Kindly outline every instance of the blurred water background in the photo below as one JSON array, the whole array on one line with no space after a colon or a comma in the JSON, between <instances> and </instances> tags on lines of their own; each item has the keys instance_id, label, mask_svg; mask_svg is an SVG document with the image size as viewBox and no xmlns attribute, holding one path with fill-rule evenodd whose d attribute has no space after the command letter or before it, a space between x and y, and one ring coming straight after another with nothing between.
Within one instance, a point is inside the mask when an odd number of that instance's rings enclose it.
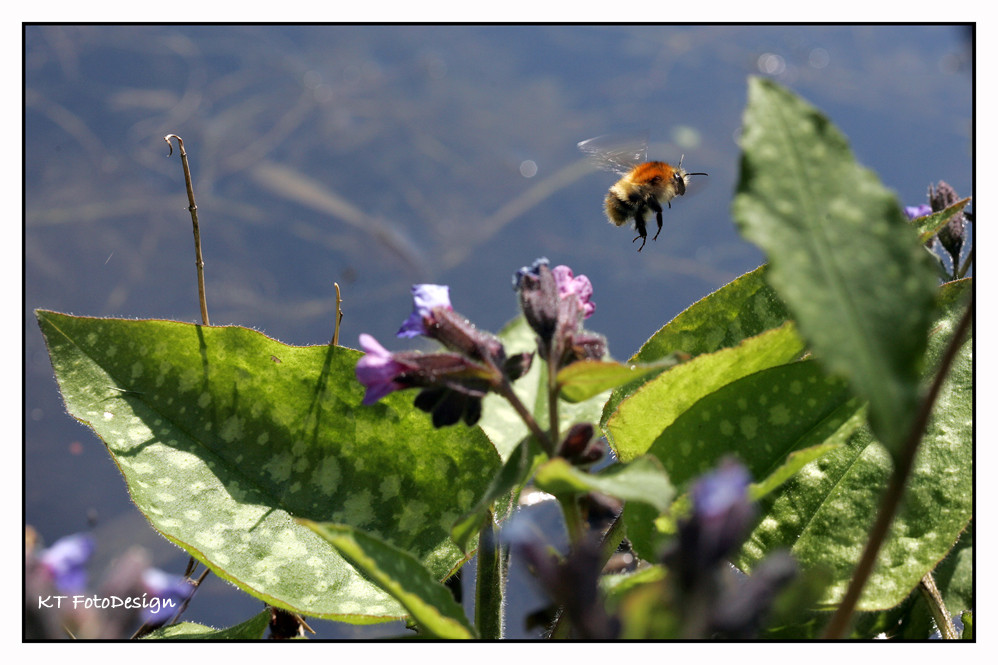
<instances>
[{"instance_id":1,"label":"blurred water background","mask_svg":"<svg viewBox=\"0 0 998 665\"><path fill-rule=\"evenodd\" d=\"M847 135L859 160L877 172L904 204L924 203L928 185L944 179L962 196L973 195L973 33L957 26L81 26L25 27L24 423L24 516L48 543L97 521L97 571L133 543L148 547L157 566L180 574L188 556L156 534L130 503L122 479L99 440L65 413L32 310L42 308L85 315L200 321L189 215L179 158L167 156L166 133L180 134L189 153L201 226L211 323L244 325L296 346L328 343L333 331L336 281L344 294L341 344L355 347L358 334L368 331L393 350L412 347L392 337L411 307L411 283L449 283L454 307L481 327L496 330L517 313L510 276L541 255L591 277L597 310L586 326L609 337L611 355L626 360L656 330L690 304L762 262L762 254L737 236L729 209L738 169L737 138L749 74L774 77L816 105ZM600 202L615 176L588 168L575 146L581 140L609 132L648 130L649 156L710 174L696 193L672 202L661 237L637 254L632 231L608 225ZM223 627L246 619L263 605L211 576L184 618ZM508 632L512 638L537 635L523 627L522 615L542 602L517 582L511 602ZM398 624L361 628L312 619L321 637L374 637L401 633Z\"/></svg>"}]
</instances>

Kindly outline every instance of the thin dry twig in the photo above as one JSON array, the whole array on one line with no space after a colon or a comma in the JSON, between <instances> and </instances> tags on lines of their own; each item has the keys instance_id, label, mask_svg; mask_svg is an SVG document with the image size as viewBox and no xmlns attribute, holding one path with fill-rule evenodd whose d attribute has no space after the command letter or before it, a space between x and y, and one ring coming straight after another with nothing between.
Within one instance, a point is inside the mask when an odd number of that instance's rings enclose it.
<instances>
[{"instance_id":1,"label":"thin dry twig","mask_svg":"<svg viewBox=\"0 0 998 665\"><path fill-rule=\"evenodd\" d=\"M339 284L334 281L334 286L336 293L336 317L332 342L332 346L338 346L339 335L341 322L343 317L343 313L341 307L342 302Z\"/></svg>"},{"instance_id":2,"label":"thin dry twig","mask_svg":"<svg viewBox=\"0 0 998 665\"><path fill-rule=\"evenodd\" d=\"M163 138L168 143L170 150L168 156L172 155L172 147L171 138L175 138L178 142L189 203L189 210L192 218L196 258L197 278L202 321L203 325L210 325L206 302L204 276L204 263L202 255L197 208L195 201L189 164L183 141L177 134L169 134Z\"/></svg>"}]
</instances>

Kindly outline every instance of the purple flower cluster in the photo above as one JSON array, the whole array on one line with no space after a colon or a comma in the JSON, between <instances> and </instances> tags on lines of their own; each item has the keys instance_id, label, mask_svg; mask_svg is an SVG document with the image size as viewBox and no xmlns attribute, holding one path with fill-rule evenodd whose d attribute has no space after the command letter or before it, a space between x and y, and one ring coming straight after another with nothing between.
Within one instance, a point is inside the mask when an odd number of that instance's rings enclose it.
<instances>
[{"instance_id":1,"label":"purple flower cluster","mask_svg":"<svg viewBox=\"0 0 998 665\"><path fill-rule=\"evenodd\" d=\"M491 334L481 331L453 310L447 285L421 284L413 287L413 312L397 332L398 337L409 338L421 335L439 341L448 351L438 353L390 352L367 333L360 336L360 345L365 354L358 362L355 369L356 378L366 389L362 404L371 405L392 392L409 388L421 388L414 405L432 414L434 426L441 427L463 421L469 425L475 424L481 416L481 399L489 390L505 380L515 380L529 369L529 357L517 356L507 358L501 342Z\"/></svg>"},{"instance_id":2,"label":"purple flower cluster","mask_svg":"<svg viewBox=\"0 0 998 665\"><path fill-rule=\"evenodd\" d=\"M541 258L530 266L521 268L514 277L514 287L518 292L521 308L528 323L538 335L538 351L548 362L552 373L577 360L602 358L606 353L606 340L601 336L582 329L582 321L592 315L596 306L591 301L593 289L589 279L583 275L575 276L567 266L557 266L552 270L547 259Z\"/></svg>"},{"instance_id":3,"label":"purple flower cluster","mask_svg":"<svg viewBox=\"0 0 998 665\"><path fill-rule=\"evenodd\" d=\"M40 565L51 575L53 584L58 591L70 593L82 591L86 588L87 582L86 565L95 549L95 542L93 536L81 533L63 537L56 541L53 545L42 552L39 558Z\"/></svg>"},{"instance_id":4,"label":"purple flower cluster","mask_svg":"<svg viewBox=\"0 0 998 665\"><path fill-rule=\"evenodd\" d=\"M414 405L433 414L433 424L438 427L462 421L472 426L481 416L481 398L490 391L519 378L529 370L533 355L525 352L508 358L502 344L494 335L480 330L452 309L448 285L420 284L412 288L413 310L396 334L401 338L424 336L440 342L447 350L441 353L389 352L372 335L362 334L359 341L365 354L356 365L356 378L366 389L362 404L372 405L390 393L409 388L420 388ZM515 282L527 320L540 335L541 347L545 354L553 348L559 366L578 359L602 357L605 353L605 339L581 330L581 320L592 315L595 306L591 301L593 287L584 275L577 276L565 265L549 270L546 259L542 259L518 272Z\"/></svg>"},{"instance_id":5,"label":"purple flower cluster","mask_svg":"<svg viewBox=\"0 0 998 665\"><path fill-rule=\"evenodd\" d=\"M114 565L97 585L89 586L87 570L96 549L95 539L90 533L78 533L63 537L46 549L36 548L38 536L29 526L26 530L25 588L30 595L39 597L36 603L26 608L26 634L34 638L49 639L65 636L67 631L83 639L124 638L134 634L136 617L150 629L169 621L194 592L195 586L189 579L150 567L147 554L139 548L132 548L116 559Z\"/></svg>"},{"instance_id":6,"label":"purple flower cluster","mask_svg":"<svg viewBox=\"0 0 998 665\"><path fill-rule=\"evenodd\" d=\"M194 585L187 579L181 576L172 575L155 568L147 568L142 575L142 582L147 592L153 597L159 599L159 603L151 603L142 610L142 621L150 626L158 626L169 620L177 611L183 602L190 598L195 589Z\"/></svg>"},{"instance_id":7,"label":"purple flower cluster","mask_svg":"<svg viewBox=\"0 0 998 665\"><path fill-rule=\"evenodd\" d=\"M700 477L690 489L692 514L679 522L675 539L662 558L674 582L677 606L694 608L682 616L684 638L722 637L743 639L754 636L775 595L796 576L796 563L785 553L778 551L760 563L749 578L742 575L740 583L732 583L733 570L728 562L738 551L748 535L756 514L748 493L751 478L746 468L733 459L724 459L716 469Z\"/></svg>"}]
</instances>

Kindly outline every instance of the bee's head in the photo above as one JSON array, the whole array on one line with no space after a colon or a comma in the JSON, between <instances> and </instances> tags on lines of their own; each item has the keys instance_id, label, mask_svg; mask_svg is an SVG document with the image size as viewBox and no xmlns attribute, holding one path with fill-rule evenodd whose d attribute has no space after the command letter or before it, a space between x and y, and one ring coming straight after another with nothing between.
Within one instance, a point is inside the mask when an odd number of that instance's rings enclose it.
<instances>
[{"instance_id":1,"label":"bee's head","mask_svg":"<svg viewBox=\"0 0 998 665\"><path fill-rule=\"evenodd\" d=\"M684 195L691 176L700 175L709 175L706 173L701 172L687 173L681 166L685 155L681 155L681 158L677 167L675 175L677 191L679 195Z\"/></svg>"}]
</instances>

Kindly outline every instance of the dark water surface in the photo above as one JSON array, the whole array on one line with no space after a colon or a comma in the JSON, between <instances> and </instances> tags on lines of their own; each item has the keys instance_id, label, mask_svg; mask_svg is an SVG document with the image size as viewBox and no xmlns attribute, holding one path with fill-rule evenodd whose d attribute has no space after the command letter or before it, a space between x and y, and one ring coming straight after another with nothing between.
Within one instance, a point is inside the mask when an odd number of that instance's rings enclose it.
<instances>
[{"instance_id":1,"label":"dark water surface","mask_svg":"<svg viewBox=\"0 0 998 665\"><path fill-rule=\"evenodd\" d=\"M153 532L129 502L123 481L98 439L65 414L32 310L42 308L87 315L199 320L189 215L178 156L168 157L164 134L182 135L195 177L211 323L248 325L291 345L325 344L333 333L334 281L343 289L345 315L340 343L355 347L358 334L368 331L393 350L408 346L391 336L410 310L409 286L417 282L449 283L454 307L484 328L496 330L516 313L510 279L516 269L542 255L591 277L597 310L586 326L608 336L612 355L626 359L656 330L688 305L762 262L761 253L737 237L729 210L738 167L737 137L749 74L773 76L819 107L849 138L855 154L908 204L923 203L927 185L945 179L962 195L972 195L972 48L968 29L930 26L438 27L31 26L25 30L25 518L48 542L87 527L87 511L97 511L99 547L95 570L134 543L149 547L158 567L180 573L187 556ZM603 217L600 201L615 177L587 169L574 145L591 136L632 129L650 132L649 158L675 162L685 152L685 168L710 174L698 192L674 201L661 236L638 255L631 230L613 228ZM262 605L216 579L202 590L184 618L220 626L242 622ZM360 628L314 620L321 637L397 634L398 626ZM518 590L510 605L509 636L526 637L519 614L537 605L536 596Z\"/></svg>"}]
</instances>

